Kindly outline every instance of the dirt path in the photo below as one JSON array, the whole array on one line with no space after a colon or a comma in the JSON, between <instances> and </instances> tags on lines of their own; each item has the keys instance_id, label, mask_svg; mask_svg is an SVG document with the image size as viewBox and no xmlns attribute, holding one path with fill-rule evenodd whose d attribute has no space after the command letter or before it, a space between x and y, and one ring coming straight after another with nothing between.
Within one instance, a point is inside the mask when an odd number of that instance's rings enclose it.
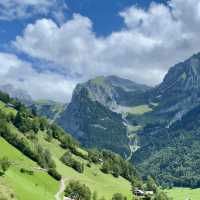
<instances>
[{"instance_id":1,"label":"dirt path","mask_svg":"<svg viewBox=\"0 0 200 200\"><path fill-rule=\"evenodd\" d=\"M61 179L60 183L60 187L58 192L56 193L55 198L57 200L63 200L61 196L65 189L65 185L66 179Z\"/></svg>"}]
</instances>

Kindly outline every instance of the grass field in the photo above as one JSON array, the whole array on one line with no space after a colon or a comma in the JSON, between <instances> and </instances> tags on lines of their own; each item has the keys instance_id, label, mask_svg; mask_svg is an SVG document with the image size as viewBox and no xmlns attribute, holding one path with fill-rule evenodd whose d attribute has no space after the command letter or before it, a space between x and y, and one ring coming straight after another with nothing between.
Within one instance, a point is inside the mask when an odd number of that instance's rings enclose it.
<instances>
[{"instance_id":1,"label":"grass field","mask_svg":"<svg viewBox=\"0 0 200 200\"><path fill-rule=\"evenodd\" d=\"M139 106L132 107L128 110L128 114L129 113L137 115L141 115L145 113L153 111L151 110L153 109L148 106L150 105L141 105Z\"/></svg>"},{"instance_id":2,"label":"grass field","mask_svg":"<svg viewBox=\"0 0 200 200\"><path fill-rule=\"evenodd\" d=\"M20 171L21 167L29 170L33 170L38 168L38 165L25 156L20 152L9 144L2 138L0 136L0 147L1 157L6 156L7 156L12 163L13 163L9 169L6 173L6 175L2 177L0 177L0 184L4 182L5 182L7 186L6 188L4 183L4 187L0 186L0 192L4 193L8 191L8 190L12 190L18 200L53 200L54 196L57 191L59 187L59 182L56 181L52 178L45 172L35 170L34 175L30 175L22 174Z\"/></svg>"},{"instance_id":3,"label":"grass field","mask_svg":"<svg viewBox=\"0 0 200 200\"><path fill-rule=\"evenodd\" d=\"M90 168L85 166L85 169L83 174L81 174L77 172L71 168L64 165L59 159L64 153L65 151L59 146L58 142L54 140L50 143L45 140L40 134L39 140L42 145L50 150L52 154L57 166L57 170L62 174L64 178L67 178L67 180L72 180L70 179L78 180L90 187L90 188L93 192L96 191L99 195L99 197L103 196L107 199L105 200L110 200L113 194L118 192L123 194L129 198L127 199L132 199L131 188L131 186L129 182L123 178L114 178L112 175L104 174L100 171L100 166L96 165L92 165L92 167ZM78 157L75 158L82 162L86 163L88 162Z\"/></svg>"},{"instance_id":4,"label":"grass field","mask_svg":"<svg viewBox=\"0 0 200 200\"><path fill-rule=\"evenodd\" d=\"M168 195L168 196L173 198L173 200L200 200L200 189L196 189L184 188L174 188L170 190L166 190L166 192Z\"/></svg>"}]
</instances>

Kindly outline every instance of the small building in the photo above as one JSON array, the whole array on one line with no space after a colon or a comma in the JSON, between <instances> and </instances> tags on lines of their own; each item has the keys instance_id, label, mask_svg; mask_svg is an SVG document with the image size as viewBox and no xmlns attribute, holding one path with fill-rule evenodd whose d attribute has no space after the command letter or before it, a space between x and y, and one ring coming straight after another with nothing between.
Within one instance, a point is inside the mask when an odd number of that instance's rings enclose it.
<instances>
[{"instance_id":1,"label":"small building","mask_svg":"<svg viewBox=\"0 0 200 200\"><path fill-rule=\"evenodd\" d=\"M144 196L145 194L145 192L141 190L137 189L135 189L134 192L135 195L138 196Z\"/></svg>"}]
</instances>

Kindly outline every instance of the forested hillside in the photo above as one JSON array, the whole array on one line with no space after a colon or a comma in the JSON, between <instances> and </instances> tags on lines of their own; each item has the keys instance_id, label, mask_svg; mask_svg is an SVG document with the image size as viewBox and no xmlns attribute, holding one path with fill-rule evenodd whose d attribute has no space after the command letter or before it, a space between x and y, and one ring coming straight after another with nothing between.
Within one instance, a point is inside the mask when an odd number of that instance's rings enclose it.
<instances>
[{"instance_id":1,"label":"forested hillside","mask_svg":"<svg viewBox=\"0 0 200 200\"><path fill-rule=\"evenodd\" d=\"M150 99L158 104L152 112L139 117L132 115L129 116L129 120L133 121L134 120L143 127L137 134L139 139L140 148L135 153L132 159L144 176L150 173L153 176L164 186L199 187L200 180L199 173L199 167L200 163L199 154L200 153L199 148L200 143L199 136L199 107L200 103L199 94L200 66L200 54L196 54L184 62L178 64L171 68L161 84L153 90Z\"/></svg>"},{"instance_id":2,"label":"forested hillside","mask_svg":"<svg viewBox=\"0 0 200 200\"><path fill-rule=\"evenodd\" d=\"M199 161L198 157L199 151L197 147L199 146L199 127L198 116L200 101L199 95L200 81L200 54L195 54L185 61L177 64L171 68L163 80L161 84L153 88L149 88L142 85L138 85L125 79L121 79L116 77L98 77L87 82L79 85L75 89L71 103L58 119L58 123L75 136L84 146L105 147L121 154L124 158L131 159L141 173L145 177L149 174L156 178L158 182L164 186L184 186L199 187L199 181L198 170Z\"/></svg>"},{"instance_id":3,"label":"forested hillside","mask_svg":"<svg viewBox=\"0 0 200 200\"><path fill-rule=\"evenodd\" d=\"M10 195L8 199L12 197L20 200L35 199L44 199L40 196L46 193L46 199L53 199L59 189L60 179L65 180L66 185L68 181L77 180L85 184L90 188L92 192L98 193L99 197L104 197L109 200L116 192L120 193L129 198L133 195L131 191L131 182L136 182L140 181L139 176L133 166L118 155L106 150L101 151L91 150L86 151L80 148L78 142L60 128L55 124L50 124L47 119L37 116L34 111L28 109L18 101L11 98L5 93L0 92L0 147L3 151L2 158L7 160L8 168L2 172L3 175L0 180L9 186L1 188L2 191L10 190ZM107 187L103 186L106 179ZM46 188L52 188L48 193ZM6 163L3 159L2 163ZM27 197L31 194L31 198Z\"/></svg>"}]
</instances>

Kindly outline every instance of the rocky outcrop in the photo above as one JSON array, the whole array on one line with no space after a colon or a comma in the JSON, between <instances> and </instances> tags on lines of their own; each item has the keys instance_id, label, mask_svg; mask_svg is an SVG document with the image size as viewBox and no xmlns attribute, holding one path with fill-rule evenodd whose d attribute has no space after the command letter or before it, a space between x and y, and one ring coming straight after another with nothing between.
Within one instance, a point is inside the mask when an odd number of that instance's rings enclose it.
<instances>
[{"instance_id":1,"label":"rocky outcrop","mask_svg":"<svg viewBox=\"0 0 200 200\"><path fill-rule=\"evenodd\" d=\"M126 106L132 104L131 100L134 95L139 97L144 91L149 90L149 87L142 85L140 85L128 80L119 78L115 76L103 77L104 76L90 80L85 83L77 85L76 89L74 91L71 102L61 116L57 121L63 128L75 136L84 145L88 147L106 148L122 154L123 155L128 155L130 150L128 145L129 141L127 135L126 126L124 125L122 116L119 112L118 114L117 111L118 106Z\"/></svg>"}]
</instances>

